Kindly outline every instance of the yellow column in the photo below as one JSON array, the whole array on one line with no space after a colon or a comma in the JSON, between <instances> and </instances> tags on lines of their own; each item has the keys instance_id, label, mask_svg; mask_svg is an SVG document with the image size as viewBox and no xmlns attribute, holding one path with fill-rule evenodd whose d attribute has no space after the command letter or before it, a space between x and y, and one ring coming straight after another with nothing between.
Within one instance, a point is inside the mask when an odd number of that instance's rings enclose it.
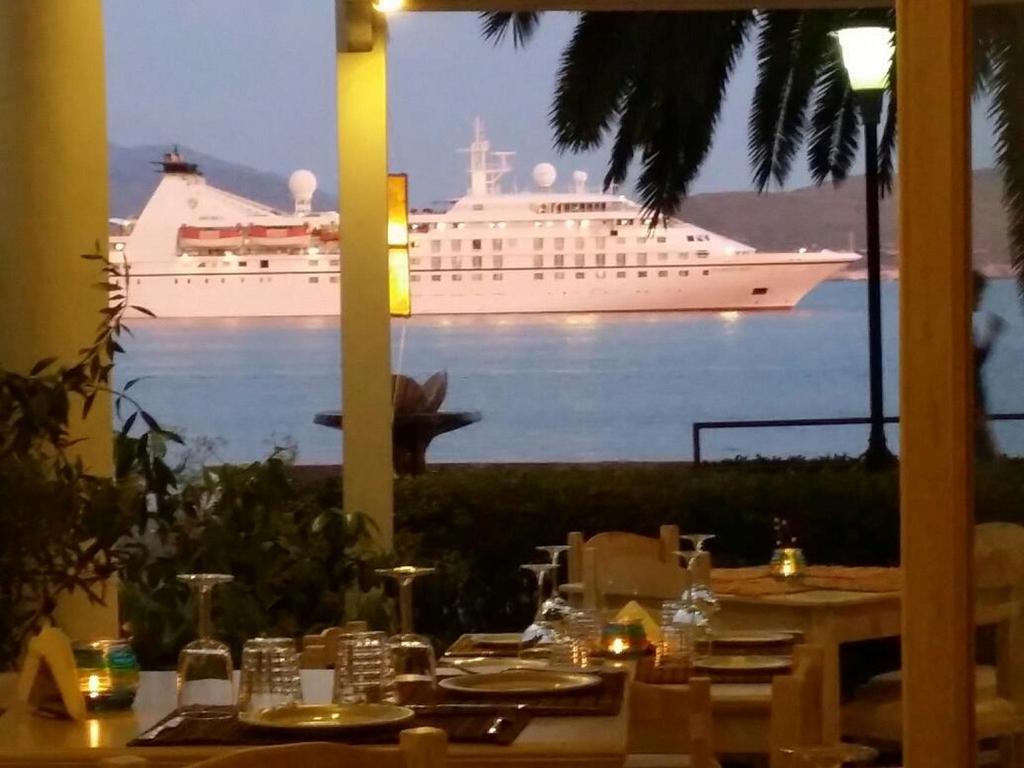
<instances>
[{"instance_id":1,"label":"yellow column","mask_svg":"<svg viewBox=\"0 0 1024 768\"><path fill-rule=\"evenodd\" d=\"M106 292L94 285L102 280L95 261L81 260L80 254L96 251L97 244L105 253L107 232L107 145L101 0L1 0L0 11L0 277L0 367L25 372L39 359L53 355L71 361L91 339L107 301ZM109 398L97 398L88 421L73 426L75 436L85 438L77 449L89 468L98 474L109 474L112 468L112 424ZM79 604L62 611L61 624L78 637L116 632L116 595L104 609Z\"/></svg>"},{"instance_id":2,"label":"yellow column","mask_svg":"<svg viewBox=\"0 0 1024 768\"><path fill-rule=\"evenodd\" d=\"M902 564L904 573L903 622L904 765L910 768L975 765L973 696L972 537L973 527L972 382L970 246L971 179L969 166L970 46L968 0L897 0L900 219L901 483Z\"/></svg>"},{"instance_id":3,"label":"yellow column","mask_svg":"<svg viewBox=\"0 0 1024 768\"><path fill-rule=\"evenodd\" d=\"M340 228L343 252L341 281L342 301L342 367L344 427L344 504L347 511L367 513L378 527L380 542L389 549L393 539L393 495L390 333L387 232L386 35L382 19L369 17L369 4L338 2L338 44L337 67ZM352 45L365 31L366 45ZM369 50L354 51L352 46Z\"/></svg>"}]
</instances>

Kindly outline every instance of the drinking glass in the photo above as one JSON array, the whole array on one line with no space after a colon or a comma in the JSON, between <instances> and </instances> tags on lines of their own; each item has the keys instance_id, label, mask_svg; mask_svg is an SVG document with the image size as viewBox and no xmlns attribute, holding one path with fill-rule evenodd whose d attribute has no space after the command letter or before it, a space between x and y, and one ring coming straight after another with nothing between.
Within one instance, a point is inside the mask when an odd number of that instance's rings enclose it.
<instances>
[{"instance_id":1,"label":"drinking glass","mask_svg":"<svg viewBox=\"0 0 1024 768\"><path fill-rule=\"evenodd\" d=\"M575 667L589 667L600 648L601 634L603 623L600 612L595 609L576 609L569 612L565 625L565 634L569 640L571 656L570 664Z\"/></svg>"},{"instance_id":2,"label":"drinking glass","mask_svg":"<svg viewBox=\"0 0 1024 768\"><path fill-rule=\"evenodd\" d=\"M399 608L400 632L389 639L390 664L394 673L399 701L416 701L432 697L436 681L436 662L433 647L428 637L413 633L413 581L419 576L435 573L437 569L411 566L399 566L394 568L378 569L376 573L396 580L399 591Z\"/></svg>"},{"instance_id":3,"label":"drinking glass","mask_svg":"<svg viewBox=\"0 0 1024 768\"><path fill-rule=\"evenodd\" d=\"M396 700L395 677L391 662L391 653L386 633L377 631L342 634L338 636L332 702L338 704L376 703Z\"/></svg>"},{"instance_id":4,"label":"drinking glass","mask_svg":"<svg viewBox=\"0 0 1024 768\"><path fill-rule=\"evenodd\" d=\"M212 616L212 592L217 585L232 582L233 576L226 574L180 574L177 579L189 585L196 599L198 618L198 638L187 644L179 654L177 674L178 706L201 705L213 706L234 704L233 669L230 648L224 643L213 639Z\"/></svg>"},{"instance_id":5,"label":"drinking glass","mask_svg":"<svg viewBox=\"0 0 1024 768\"><path fill-rule=\"evenodd\" d=\"M533 623L523 632L522 643L527 644L537 642L549 643L555 640L557 636L555 623L562 621L562 616L558 614L549 616L545 614L545 588L546 576L553 573L557 570L557 566L551 563L529 563L519 566L524 570L534 573L537 580L537 607Z\"/></svg>"},{"instance_id":6,"label":"drinking glass","mask_svg":"<svg viewBox=\"0 0 1024 768\"><path fill-rule=\"evenodd\" d=\"M852 765L865 765L877 759L878 755L877 750L863 745L847 744L839 744L830 746L818 746L781 749L782 753L792 756L794 768L839 768Z\"/></svg>"},{"instance_id":7,"label":"drinking glass","mask_svg":"<svg viewBox=\"0 0 1024 768\"><path fill-rule=\"evenodd\" d=\"M238 710L256 710L302 703L302 695L298 656L292 640L288 638L256 638L246 641L243 647L238 702Z\"/></svg>"}]
</instances>

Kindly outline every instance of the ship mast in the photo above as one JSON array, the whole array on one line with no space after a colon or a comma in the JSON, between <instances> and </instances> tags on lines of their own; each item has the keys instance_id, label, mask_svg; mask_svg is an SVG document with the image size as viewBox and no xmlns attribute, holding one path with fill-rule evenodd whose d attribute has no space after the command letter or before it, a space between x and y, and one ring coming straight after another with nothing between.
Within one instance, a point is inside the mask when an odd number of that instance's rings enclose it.
<instances>
[{"instance_id":1,"label":"ship mast","mask_svg":"<svg viewBox=\"0 0 1024 768\"><path fill-rule=\"evenodd\" d=\"M474 119L474 140L469 148L459 150L470 155L470 183L468 194L472 196L482 196L500 192L498 184L501 178L511 171L510 158L514 156L515 152L500 151L490 152L490 142L485 138L483 120L479 116Z\"/></svg>"}]
</instances>

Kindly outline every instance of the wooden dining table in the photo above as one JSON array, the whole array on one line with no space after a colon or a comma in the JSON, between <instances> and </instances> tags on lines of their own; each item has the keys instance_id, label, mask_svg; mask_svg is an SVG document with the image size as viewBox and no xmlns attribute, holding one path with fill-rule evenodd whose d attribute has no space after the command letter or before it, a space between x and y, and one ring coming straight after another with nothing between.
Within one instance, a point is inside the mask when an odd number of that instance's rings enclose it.
<instances>
[{"instance_id":1,"label":"wooden dining table","mask_svg":"<svg viewBox=\"0 0 1024 768\"><path fill-rule=\"evenodd\" d=\"M16 675L0 674L0 708L7 708L0 718L0 766L33 766L49 768L85 768L105 757L132 754L146 758L150 766L178 766L187 765L239 747L207 746L162 746L126 747L128 742L169 714L176 706L176 674L172 672L143 672L137 698L131 709L119 712L98 713L81 722L40 717L15 701ZM448 759L451 764L501 768L538 768L542 766L594 766L598 768L621 768L625 758L627 716L625 705L617 715L597 717L535 717L511 745L453 743L449 745ZM324 670L303 670L303 690L305 699L312 703L330 701L332 672Z\"/></svg>"},{"instance_id":2,"label":"wooden dining table","mask_svg":"<svg viewBox=\"0 0 1024 768\"><path fill-rule=\"evenodd\" d=\"M821 646L824 650L822 696L822 735L826 742L839 740L841 734L840 711L841 707L839 648L846 643L897 636L901 633L901 594L898 568L824 566L810 569L808 578L788 587L777 583L773 586L767 568L713 569L712 582L720 607L713 624L719 630L788 630L798 635L802 642ZM560 587L562 591L577 597L583 593L583 584L567 584ZM620 599L642 599L641 595L620 595Z\"/></svg>"}]
</instances>

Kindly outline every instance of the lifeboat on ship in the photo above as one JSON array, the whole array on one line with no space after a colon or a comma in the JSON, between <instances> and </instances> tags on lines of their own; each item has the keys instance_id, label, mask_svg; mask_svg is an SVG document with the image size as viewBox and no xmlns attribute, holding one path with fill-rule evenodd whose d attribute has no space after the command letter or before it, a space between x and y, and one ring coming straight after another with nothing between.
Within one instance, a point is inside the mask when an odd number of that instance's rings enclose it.
<instances>
[{"instance_id":1,"label":"lifeboat on ship","mask_svg":"<svg viewBox=\"0 0 1024 768\"><path fill-rule=\"evenodd\" d=\"M203 227L183 225L178 229L178 239L179 247L183 249L225 249L240 248L243 244L244 233L242 226L226 227Z\"/></svg>"},{"instance_id":2,"label":"lifeboat on ship","mask_svg":"<svg viewBox=\"0 0 1024 768\"><path fill-rule=\"evenodd\" d=\"M310 233L305 224L287 226L270 226L250 225L246 230L247 243L253 247L303 247L308 245L310 240Z\"/></svg>"}]
</instances>

